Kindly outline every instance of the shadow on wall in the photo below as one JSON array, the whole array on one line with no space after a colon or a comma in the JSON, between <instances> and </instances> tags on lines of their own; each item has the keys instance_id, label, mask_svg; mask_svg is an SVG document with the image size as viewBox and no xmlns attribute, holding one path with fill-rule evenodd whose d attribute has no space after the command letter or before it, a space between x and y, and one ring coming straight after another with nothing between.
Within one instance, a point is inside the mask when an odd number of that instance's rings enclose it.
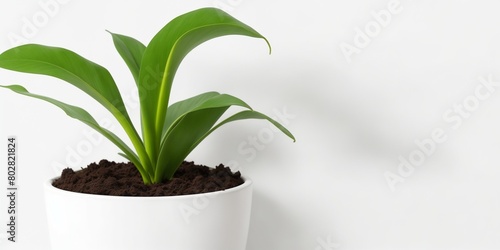
<instances>
[{"instance_id":1,"label":"shadow on wall","mask_svg":"<svg viewBox=\"0 0 500 250\"><path fill-rule=\"evenodd\" d=\"M290 103L289 109L297 114L296 123L300 124L296 132L298 141L311 140L307 143L328 143L328 152L341 152L348 155L361 155L386 158L391 157L396 153L412 145L407 145L419 130L409 126L401 120L400 114L387 108L393 105L390 95L377 93L362 89L366 82L359 82L350 76L336 70L318 66L317 68L305 68L303 72L295 72L287 82L289 86L283 103Z\"/></svg>"},{"instance_id":2,"label":"shadow on wall","mask_svg":"<svg viewBox=\"0 0 500 250\"><path fill-rule=\"evenodd\" d=\"M300 250L300 245L301 229L302 227L294 216L287 216L287 208L282 208L274 201L263 193L254 190L253 197L251 219L247 246L247 250L283 249L294 250Z\"/></svg>"}]
</instances>

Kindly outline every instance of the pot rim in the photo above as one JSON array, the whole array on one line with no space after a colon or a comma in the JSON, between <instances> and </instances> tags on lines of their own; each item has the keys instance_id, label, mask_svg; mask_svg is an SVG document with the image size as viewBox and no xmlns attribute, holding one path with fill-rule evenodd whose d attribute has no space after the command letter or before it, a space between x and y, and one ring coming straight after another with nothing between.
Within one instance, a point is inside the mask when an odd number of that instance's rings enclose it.
<instances>
[{"instance_id":1,"label":"pot rim","mask_svg":"<svg viewBox=\"0 0 500 250\"><path fill-rule=\"evenodd\" d=\"M238 186L231 188L223 190L211 192L195 194L180 195L168 196L124 196L108 195L92 194L76 192L64 190L53 186L52 184L54 180L60 177L51 178L43 183L44 189L49 191L60 195L69 196L76 196L99 199L128 199L147 200L172 199L180 200L187 199L191 199L202 196L207 198L214 197L219 195L233 193L251 187L253 181L245 176L242 176L244 183Z\"/></svg>"}]
</instances>

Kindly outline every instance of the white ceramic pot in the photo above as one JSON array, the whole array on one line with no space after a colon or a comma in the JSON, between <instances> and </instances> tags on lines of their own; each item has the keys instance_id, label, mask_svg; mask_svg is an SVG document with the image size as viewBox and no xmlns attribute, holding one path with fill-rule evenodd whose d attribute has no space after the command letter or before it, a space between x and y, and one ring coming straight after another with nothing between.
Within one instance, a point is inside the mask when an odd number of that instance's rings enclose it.
<instances>
[{"instance_id":1,"label":"white ceramic pot","mask_svg":"<svg viewBox=\"0 0 500 250\"><path fill-rule=\"evenodd\" d=\"M191 195L162 197L126 197L84 194L62 190L51 186L52 180L45 182L45 195L47 214L52 250L202 250L244 250L246 246L250 216L252 196L252 181L246 178L244 184L231 189L211 193Z\"/></svg>"}]
</instances>

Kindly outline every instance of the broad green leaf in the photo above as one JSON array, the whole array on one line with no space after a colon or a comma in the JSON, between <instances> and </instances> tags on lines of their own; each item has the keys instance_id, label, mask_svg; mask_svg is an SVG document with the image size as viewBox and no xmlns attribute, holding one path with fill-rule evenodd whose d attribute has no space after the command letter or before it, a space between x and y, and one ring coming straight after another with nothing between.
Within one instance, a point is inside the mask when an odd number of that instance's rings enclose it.
<instances>
[{"instance_id":1,"label":"broad green leaf","mask_svg":"<svg viewBox=\"0 0 500 250\"><path fill-rule=\"evenodd\" d=\"M9 89L19 94L27 96L46 101L60 108L70 117L80 121L89 126L100 133L113 143L125 153L127 159L134 163L140 172L146 184L151 182L147 179L148 175L142 165L137 155L118 137L110 131L100 126L94 118L86 111L81 108L67 104L51 98L39 95L33 94L29 92L23 87L19 85L12 85L8 86L0 86L0 87Z\"/></svg>"},{"instance_id":2,"label":"broad green leaf","mask_svg":"<svg viewBox=\"0 0 500 250\"><path fill-rule=\"evenodd\" d=\"M133 76L137 84L139 84L139 77L140 67L143 55L146 48L142 43L135 39L131 37L123 35L113 33L108 31L112 36L114 44L118 52L123 59L127 65Z\"/></svg>"},{"instance_id":3,"label":"broad green leaf","mask_svg":"<svg viewBox=\"0 0 500 250\"><path fill-rule=\"evenodd\" d=\"M169 111L167 114L166 121L164 125L163 136L166 136L167 132L170 127L175 126L175 122L179 120L184 116L192 112L204 109L235 106L240 106L246 108L251 109L251 107L239 98L226 94L220 94L216 92L208 92L173 104L169 107Z\"/></svg>"},{"instance_id":4,"label":"broad green leaf","mask_svg":"<svg viewBox=\"0 0 500 250\"><path fill-rule=\"evenodd\" d=\"M88 60L69 50L62 48L52 47L34 44L29 44L13 48L0 54L0 67L10 70L21 72L45 75L55 77L65 81L73 85L86 93L97 101L110 111L124 129L134 145L145 168L152 172L152 167L142 142L129 117L119 91L112 77L107 69L93 62Z\"/></svg>"},{"instance_id":5,"label":"broad green leaf","mask_svg":"<svg viewBox=\"0 0 500 250\"><path fill-rule=\"evenodd\" d=\"M0 55L0 67L11 70L20 72L46 75L58 78L67 82L82 90L100 103L115 115L119 115L121 119L130 120L118 89L113 79L108 70L94 63L67 49L33 44L28 44L11 49L6 51Z\"/></svg>"},{"instance_id":6,"label":"broad green leaf","mask_svg":"<svg viewBox=\"0 0 500 250\"><path fill-rule=\"evenodd\" d=\"M191 112L184 116L168 133L167 138L163 141L161 151L159 155L158 165L163 168L158 168L155 174L155 178L170 179L185 158L210 134L222 126L231 122L247 119L263 119L270 122L295 142L295 137L284 127L279 123L271 118L259 112L251 110L242 111L230 117L215 125L216 122L230 106L225 107L202 109Z\"/></svg>"},{"instance_id":7,"label":"broad green leaf","mask_svg":"<svg viewBox=\"0 0 500 250\"><path fill-rule=\"evenodd\" d=\"M169 126L164 132L159 153L158 167L155 176L158 178L170 178L180 164L194 148L193 146L202 136L208 132L227 109L232 106L239 106L250 109L252 108L240 99L230 95L224 94L219 94L214 92L210 92L190 98L172 105L170 111L174 110L176 112L169 112L173 117L167 119Z\"/></svg>"},{"instance_id":8,"label":"broad green leaf","mask_svg":"<svg viewBox=\"0 0 500 250\"><path fill-rule=\"evenodd\" d=\"M210 130L217 121L228 108L227 106L219 108L205 109L192 112L182 118L173 128L169 130L168 135L165 139L158 158L158 166L155 173L155 181L166 179L170 179L183 161L193 149L192 145L198 141L206 132Z\"/></svg>"},{"instance_id":9,"label":"broad green leaf","mask_svg":"<svg viewBox=\"0 0 500 250\"><path fill-rule=\"evenodd\" d=\"M263 119L269 121L281 131L295 142L296 140L292 133L278 122L271 118L259 112L252 110L246 110L235 114L221 122L214 127L203 136L197 143L193 144L193 147L195 147L203 140L214 131L224 125L228 123L240 120L249 119Z\"/></svg>"},{"instance_id":10,"label":"broad green leaf","mask_svg":"<svg viewBox=\"0 0 500 250\"><path fill-rule=\"evenodd\" d=\"M182 115L194 109L200 105L207 100L220 94L216 92L205 92L207 93L200 94L186 99L175 103L169 106L163 131L163 136L171 125L176 120Z\"/></svg>"},{"instance_id":11,"label":"broad green leaf","mask_svg":"<svg viewBox=\"0 0 500 250\"><path fill-rule=\"evenodd\" d=\"M143 122L144 141L148 152L154 159L157 154L160 144L159 139L163 129L167 112L172 84L176 71L185 56L193 49L204 42L217 37L228 35L243 35L258 38L266 39L252 28L232 17L223 11L215 8L203 8L182 15L174 19L165 26L152 40L146 48L141 65L139 94L141 98L141 110Z\"/></svg>"},{"instance_id":12,"label":"broad green leaf","mask_svg":"<svg viewBox=\"0 0 500 250\"><path fill-rule=\"evenodd\" d=\"M250 106L238 98L230 95L210 92L178 102L172 105L178 116L167 119L171 124L165 132L160 148L157 171L155 173L155 178L163 178L170 179L178 167L194 148L210 134L219 127L230 122L245 119L265 119L269 121L294 140L293 135L280 124L272 119L258 112L252 110ZM232 106L240 106L249 109L238 113L221 122L216 127L214 125L226 110ZM183 107L181 112L179 107Z\"/></svg>"}]
</instances>

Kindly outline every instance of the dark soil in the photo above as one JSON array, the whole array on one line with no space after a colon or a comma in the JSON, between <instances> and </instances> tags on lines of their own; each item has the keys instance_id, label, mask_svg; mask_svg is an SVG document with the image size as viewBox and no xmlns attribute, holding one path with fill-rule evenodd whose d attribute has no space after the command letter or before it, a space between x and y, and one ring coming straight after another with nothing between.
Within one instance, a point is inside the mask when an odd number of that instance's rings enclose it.
<instances>
[{"instance_id":1,"label":"dark soil","mask_svg":"<svg viewBox=\"0 0 500 250\"><path fill-rule=\"evenodd\" d=\"M179 168L172 179L158 184L145 185L138 171L132 163L117 163L103 160L98 163L93 163L78 171L74 171L68 168L63 170L61 177L53 182L53 186L64 190L83 193L104 195L125 196L165 196L182 195L204 193L218 191L227 189L241 185L244 181L241 177L240 172L232 173L230 169L221 164L215 168L211 168L201 165L197 165L192 162L184 162Z\"/></svg>"}]
</instances>

